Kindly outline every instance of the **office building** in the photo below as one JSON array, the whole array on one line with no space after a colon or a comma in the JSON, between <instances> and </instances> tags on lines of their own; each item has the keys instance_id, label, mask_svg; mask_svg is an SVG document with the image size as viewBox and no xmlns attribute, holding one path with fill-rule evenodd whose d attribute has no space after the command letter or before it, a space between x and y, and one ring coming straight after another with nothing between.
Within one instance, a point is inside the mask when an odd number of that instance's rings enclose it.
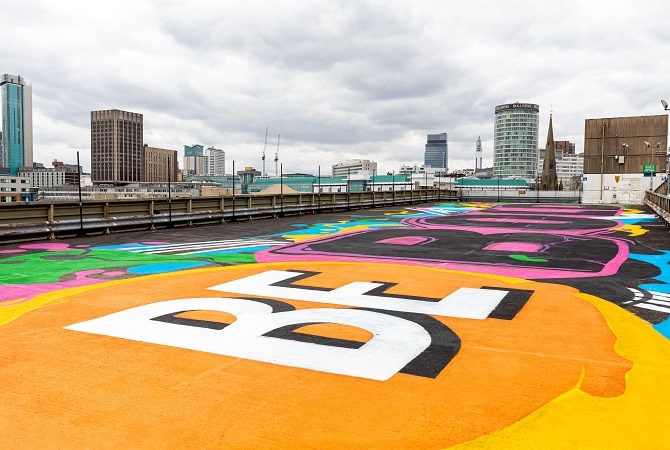
<instances>
[{"instance_id":1,"label":"office building","mask_svg":"<svg viewBox=\"0 0 670 450\"><path fill-rule=\"evenodd\" d=\"M448 170L448 150L447 133L442 133L438 134L427 134L427 142L425 146L424 162L424 166L429 166L435 168L443 168L446 173Z\"/></svg>"},{"instance_id":2,"label":"office building","mask_svg":"<svg viewBox=\"0 0 670 450\"><path fill-rule=\"evenodd\" d=\"M16 175L21 167L32 166L33 160L33 137L32 114L32 87L25 84L23 77L5 74L0 79L0 85L2 108L2 156L0 166L9 169L12 175Z\"/></svg>"},{"instance_id":3,"label":"office building","mask_svg":"<svg viewBox=\"0 0 670 450\"><path fill-rule=\"evenodd\" d=\"M202 176L206 175L204 153L204 146L195 144L191 146L184 145L184 152L182 173L184 177L193 176Z\"/></svg>"},{"instance_id":4,"label":"office building","mask_svg":"<svg viewBox=\"0 0 670 450\"><path fill-rule=\"evenodd\" d=\"M366 173L373 174L377 169L377 162L369 160L354 159L356 160L348 160L344 162L336 164L332 166L332 177L344 177L351 175L365 172Z\"/></svg>"},{"instance_id":5,"label":"office building","mask_svg":"<svg viewBox=\"0 0 670 450\"><path fill-rule=\"evenodd\" d=\"M143 182L160 182L177 181L178 170L177 151L152 147L144 143L143 154L144 167L143 170Z\"/></svg>"},{"instance_id":6,"label":"office building","mask_svg":"<svg viewBox=\"0 0 670 450\"><path fill-rule=\"evenodd\" d=\"M668 146L668 115L588 119L585 122L583 194L582 203L620 203L643 204L645 190L655 189L662 183L666 170L666 150Z\"/></svg>"},{"instance_id":7,"label":"office building","mask_svg":"<svg viewBox=\"0 0 670 450\"><path fill-rule=\"evenodd\" d=\"M538 152L539 106L535 104L517 103L498 105L495 109L494 134L494 144L493 167L495 175L499 175L504 177L515 176L528 179L534 179L537 172Z\"/></svg>"},{"instance_id":8,"label":"office building","mask_svg":"<svg viewBox=\"0 0 670 450\"><path fill-rule=\"evenodd\" d=\"M141 114L114 109L114 110L91 111L91 169L92 181L97 184L103 183L118 184L137 182L142 181L144 164L143 159L143 115Z\"/></svg>"},{"instance_id":9,"label":"office building","mask_svg":"<svg viewBox=\"0 0 670 450\"><path fill-rule=\"evenodd\" d=\"M33 199L30 192L30 180L25 177L6 175L0 175L0 203L9 203L23 201L29 201Z\"/></svg>"},{"instance_id":10,"label":"office building","mask_svg":"<svg viewBox=\"0 0 670 450\"><path fill-rule=\"evenodd\" d=\"M200 177L205 176L221 176L225 175L225 151L211 147L206 149L201 145L196 144L191 146L184 146L183 170L182 170L183 176L188 177L196 176Z\"/></svg>"},{"instance_id":11,"label":"office building","mask_svg":"<svg viewBox=\"0 0 670 450\"><path fill-rule=\"evenodd\" d=\"M215 147L210 147L204 150L205 164L205 170L207 175L214 176L220 176L225 175L225 153L223 150L214 148Z\"/></svg>"}]
</instances>

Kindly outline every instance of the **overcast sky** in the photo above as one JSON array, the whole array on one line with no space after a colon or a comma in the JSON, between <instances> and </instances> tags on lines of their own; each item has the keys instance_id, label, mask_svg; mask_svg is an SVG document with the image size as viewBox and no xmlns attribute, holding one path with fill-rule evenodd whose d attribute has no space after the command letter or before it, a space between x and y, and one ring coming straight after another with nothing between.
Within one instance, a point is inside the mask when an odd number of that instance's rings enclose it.
<instances>
[{"instance_id":1,"label":"overcast sky","mask_svg":"<svg viewBox=\"0 0 670 450\"><path fill-rule=\"evenodd\" d=\"M90 110L121 109L144 114L144 142L155 147L179 150L180 164L184 145L201 144L226 150L226 170L250 165L260 170L266 126L269 130L266 169L273 176L277 134L281 134L279 157L285 172L329 173L331 164L357 158L377 160L380 172L397 170L400 164L422 164L426 133L449 133L449 169L473 168L476 137L482 138L485 165L492 165L494 107L516 101L540 104L540 147L544 146L550 109L554 111L554 138L573 141L582 152L585 118L663 114L660 98L670 99L670 2L666 1L440 1L339 1L335 0L253 1L117 0L113 2L27 0L4 3L0 11L0 73L22 75L33 87L35 160L49 166L54 158L74 163L79 149L84 167L90 169Z\"/></svg>"}]
</instances>

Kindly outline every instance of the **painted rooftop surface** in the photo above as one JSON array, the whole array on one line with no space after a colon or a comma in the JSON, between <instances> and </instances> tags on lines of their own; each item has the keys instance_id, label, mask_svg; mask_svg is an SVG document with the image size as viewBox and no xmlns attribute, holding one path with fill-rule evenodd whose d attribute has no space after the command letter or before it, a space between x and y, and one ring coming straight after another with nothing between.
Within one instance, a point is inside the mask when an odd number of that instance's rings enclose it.
<instances>
[{"instance_id":1,"label":"painted rooftop surface","mask_svg":"<svg viewBox=\"0 0 670 450\"><path fill-rule=\"evenodd\" d=\"M665 448L670 440L670 243L666 227L650 213L618 206L441 203L414 207L282 218L191 229L145 232L0 246L0 434L3 448L596 448Z\"/></svg>"}]
</instances>

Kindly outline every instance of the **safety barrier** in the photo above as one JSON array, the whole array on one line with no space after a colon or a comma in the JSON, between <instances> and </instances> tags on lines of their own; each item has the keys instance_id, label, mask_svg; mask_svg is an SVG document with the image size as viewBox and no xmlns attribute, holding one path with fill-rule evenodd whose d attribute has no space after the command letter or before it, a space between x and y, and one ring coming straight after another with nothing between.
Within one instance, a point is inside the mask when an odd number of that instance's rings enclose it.
<instances>
[{"instance_id":1,"label":"safety barrier","mask_svg":"<svg viewBox=\"0 0 670 450\"><path fill-rule=\"evenodd\" d=\"M666 225L670 226L670 196L659 193L658 190L655 192L648 189L645 194L645 204L654 211L655 214L665 221Z\"/></svg>"},{"instance_id":2,"label":"safety barrier","mask_svg":"<svg viewBox=\"0 0 670 450\"><path fill-rule=\"evenodd\" d=\"M242 195L219 197L196 197L190 198L117 200L73 202L48 202L6 203L0 204L0 242L15 242L72 237L79 235L106 234L119 231L141 230L190 226L291 215L380 207L437 201L458 201L457 191L430 189L426 190L347 193L294 194L263 196Z\"/></svg>"}]
</instances>

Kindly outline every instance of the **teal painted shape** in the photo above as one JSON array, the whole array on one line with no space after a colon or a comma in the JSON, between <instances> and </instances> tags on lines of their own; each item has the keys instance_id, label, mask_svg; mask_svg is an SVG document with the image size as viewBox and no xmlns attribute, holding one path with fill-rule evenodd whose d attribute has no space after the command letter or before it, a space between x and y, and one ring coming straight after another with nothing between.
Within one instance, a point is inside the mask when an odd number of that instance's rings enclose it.
<instances>
[{"instance_id":1,"label":"teal painted shape","mask_svg":"<svg viewBox=\"0 0 670 450\"><path fill-rule=\"evenodd\" d=\"M166 263L150 264L128 268L126 272L139 275L144 275L165 273L194 268L209 264L209 262L174 262L170 263Z\"/></svg>"}]
</instances>

